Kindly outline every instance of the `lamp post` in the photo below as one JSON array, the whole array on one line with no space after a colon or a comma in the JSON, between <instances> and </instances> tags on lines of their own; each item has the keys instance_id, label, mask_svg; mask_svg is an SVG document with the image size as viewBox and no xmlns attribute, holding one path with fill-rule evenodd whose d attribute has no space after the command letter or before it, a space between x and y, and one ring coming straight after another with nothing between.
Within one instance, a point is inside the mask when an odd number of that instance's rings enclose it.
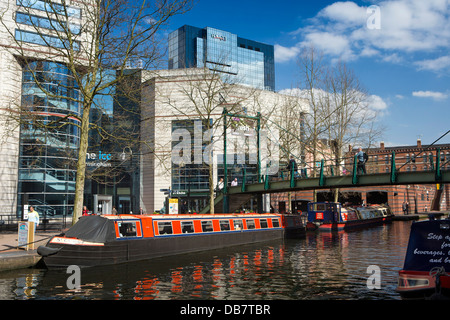
<instances>
[{"instance_id":1,"label":"lamp post","mask_svg":"<svg viewBox=\"0 0 450 320\"><path fill-rule=\"evenodd\" d=\"M223 199L223 212L228 214L229 210L228 182L227 157L227 117L233 117L249 119L257 121L257 126L256 130L257 134L257 180L259 184L261 181L261 167L260 144L260 137L261 115L259 111L256 117L231 113L229 113L225 107L223 110L224 137L223 136L224 146L224 154L223 158L224 170L224 176ZM258 207L262 207L260 198L258 202Z\"/></svg>"}]
</instances>

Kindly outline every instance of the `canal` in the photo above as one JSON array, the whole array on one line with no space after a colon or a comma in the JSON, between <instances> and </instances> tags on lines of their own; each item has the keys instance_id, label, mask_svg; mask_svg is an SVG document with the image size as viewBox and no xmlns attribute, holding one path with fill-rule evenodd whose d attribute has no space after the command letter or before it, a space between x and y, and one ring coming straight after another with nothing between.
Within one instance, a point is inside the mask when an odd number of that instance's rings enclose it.
<instances>
[{"instance_id":1,"label":"canal","mask_svg":"<svg viewBox=\"0 0 450 320\"><path fill-rule=\"evenodd\" d=\"M76 289L69 289L67 270L25 269L0 272L0 300L52 299L149 300L189 299L214 300L314 300L318 299L337 300L399 300L400 296L395 291L398 272L401 268L406 250L411 222L407 221L395 221L390 224L356 231L332 234L324 233L307 234L304 239L284 240L164 258L137 263L82 269L80 273L80 286ZM377 275L380 282L370 280ZM373 275L371 270L380 271Z\"/></svg>"}]
</instances>

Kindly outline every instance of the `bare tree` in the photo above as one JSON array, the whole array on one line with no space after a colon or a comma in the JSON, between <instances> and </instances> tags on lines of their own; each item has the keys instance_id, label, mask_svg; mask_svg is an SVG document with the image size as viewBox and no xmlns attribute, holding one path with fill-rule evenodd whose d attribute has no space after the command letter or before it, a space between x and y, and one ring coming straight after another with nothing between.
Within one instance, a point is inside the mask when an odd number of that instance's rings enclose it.
<instances>
[{"instance_id":1,"label":"bare tree","mask_svg":"<svg viewBox=\"0 0 450 320\"><path fill-rule=\"evenodd\" d=\"M110 139L115 135L98 124L92 125L90 121L91 112L97 97L115 86L124 84L133 73L128 71L133 64L139 64L146 69L156 68L162 59L163 53L160 46L161 40L158 33L173 15L181 14L190 9L191 0L170 0L150 1L144 0L132 2L123 0L94 0L70 3L63 1L62 5L48 1L38 1L18 0L19 8L15 21L16 26L11 29L11 14L15 13L10 7L0 14L0 22L10 33L11 44L9 46L11 52L19 60L23 67L31 76L31 80L45 96L55 99L66 99L80 108L78 113L69 109L64 116L44 121L36 116L37 112L31 108L27 109L28 122L35 117L31 124L46 129L56 130L69 124L77 126L79 130L79 142L75 151L77 159L75 197L73 223L77 221L82 212L86 164L86 153L88 149L89 132L94 128ZM72 79L68 84L56 78L43 79L42 71L35 68L34 61L55 61L66 66ZM51 90L46 84L52 82L59 90ZM70 91L77 91L80 95L74 96L63 94ZM115 70L115 77L108 76L107 70ZM26 114L23 107L19 112L22 119ZM26 31L15 32L14 29Z\"/></svg>"},{"instance_id":2,"label":"bare tree","mask_svg":"<svg viewBox=\"0 0 450 320\"><path fill-rule=\"evenodd\" d=\"M343 149L345 145L370 141L380 136L381 131L376 121L378 113L370 107L367 91L362 87L354 73L348 66L341 62L332 66L324 65L322 54L312 47L304 49L299 58L299 64L302 81L296 91L298 95L305 97L309 101L310 107L305 119L305 129L306 133L305 148L312 158L313 169L311 175L315 177L317 173L314 167L319 158L332 161L337 174L340 174ZM314 192L314 201L317 196Z\"/></svg>"},{"instance_id":3,"label":"bare tree","mask_svg":"<svg viewBox=\"0 0 450 320\"><path fill-rule=\"evenodd\" d=\"M220 148L217 142L224 134L223 118L225 109L231 113L245 113L242 104L255 94L256 89L239 87L237 80L226 76L221 71L221 66L219 63L216 67L192 69L185 69L180 72L180 80L168 91L166 86L158 95L162 105L166 106L166 115L171 116L171 119L176 119L180 120L193 119L199 121L202 127L200 129L203 133L203 141L210 141L203 153L199 153L202 149L202 145L195 145L199 142L194 141L194 147L188 146L192 153L182 155L184 158L182 166L192 163L199 167L207 167L208 174L210 213L214 215L214 197L215 193L214 172L214 155ZM227 129L234 122L228 121ZM176 166L180 164L171 162L171 166ZM173 98L178 95L178 99Z\"/></svg>"},{"instance_id":4,"label":"bare tree","mask_svg":"<svg viewBox=\"0 0 450 320\"><path fill-rule=\"evenodd\" d=\"M330 68L326 78L328 93L329 91L327 102L323 111L334 116L326 118L328 131L327 138L331 145L331 150L333 157L333 165L335 169L335 174L339 175L341 171L342 157L344 153L344 147L350 144L360 143L367 139L373 139L374 136L379 136L381 132L376 125L377 113L369 107L369 97L366 90L362 86L352 70L342 62L338 62L333 68ZM335 190L335 202L338 198L338 190Z\"/></svg>"}]
</instances>

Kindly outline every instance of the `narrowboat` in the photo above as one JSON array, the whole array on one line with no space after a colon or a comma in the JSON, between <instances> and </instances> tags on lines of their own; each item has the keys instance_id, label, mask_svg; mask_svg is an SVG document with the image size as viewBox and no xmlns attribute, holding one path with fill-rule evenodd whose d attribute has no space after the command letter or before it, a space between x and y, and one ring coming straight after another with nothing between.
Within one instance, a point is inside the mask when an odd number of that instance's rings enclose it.
<instances>
[{"instance_id":1,"label":"narrowboat","mask_svg":"<svg viewBox=\"0 0 450 320\"><path fill-rule=\"evenodd\" d=\"M81 217L79 221L64 233L51 238L46 245L38 247L37 252L42 257L41 261L49 268L66 267L70 265L77 265L81 267L90 267L100 265L107 265L200 251L225 247L300 236L304 230L300 215L261 214L184 214L176 215L172 214L160 215L96 215Z\"/></svg>"},{"instance_id":2,"label":"narrowboat","mask_svg":"<svg viewBox=\"0 0 450 320\"><path fill-rule=\"evenodd\" d=\"M364 207L358 207L354 208L350 207L343 207L341 203L327 202L312 202L308 204L307 220L306 229L309 231L340 231L377 225L392 221L393 215L389 207L384 205L376 205Z\"/></svg>"},{"instance_id":3,"label":"narrowboat","mask_svg":"<svg viewBox=\"0 0 450 320\"><path fill-rule=\"evenodd\" d=\"M450 221L448 218L440 220L435 220L432 215L429 220L412 222L408 244L403 267L399 272L397 291L403 299L450 299L450 258Z\"/></svg>"}]
</instances>

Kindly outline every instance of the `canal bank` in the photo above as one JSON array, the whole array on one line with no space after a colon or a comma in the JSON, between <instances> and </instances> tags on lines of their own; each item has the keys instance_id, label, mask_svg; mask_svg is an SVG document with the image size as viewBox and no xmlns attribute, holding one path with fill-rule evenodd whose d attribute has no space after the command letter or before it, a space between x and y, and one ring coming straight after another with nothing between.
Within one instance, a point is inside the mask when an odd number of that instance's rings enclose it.
<instances>
[{"instance_id":1,"label":"canal bank","mask_svg":"<svg viewBox=\"0 0 450 320\"><path fill-rule=\"evenodd\" d=\"M60 232L55 230L49 231L40 231L38 230L35 235L34 248L33 250L27 250L18 248L18 232L8 231L0 232L0 271L12 270L16 269L34 267L39 261L41 257L37 253L36 247L46 243L49 239Z\"/></svg>"},{"instance_id":2,"label":"canal bank","mask_svg":"<svg viewBox=\"0 0 450 320\"><path fill-rule=\"evenodd\" d=\"M49 231L38 230L35 235L34 250L26 250L18 248L18 232L6 231L0 232L0 272L2 271L34 267L39 262L41 258L37 253L37 247L47 242L53 236L62 232L59 230L47 230ZM431 217L438 219L448 218L449 212L427 212L427 213L403 215L395 215L393 219L395 221L405 221L427 219Z\"/></svg>"},{"instance_id":3,"label":"canal bank","mask_svg":"<svg viewBox=\"0 0 450 320\"><path fill-rule=\"evenodd\" d=\"M450 213L449 212L437 211L432 211L430 212L416 213L405 215L394 215L393 221L401 221L420 220L433 218L438 219L444 219L448 217Z\"/></svg>"}]
</instances>

